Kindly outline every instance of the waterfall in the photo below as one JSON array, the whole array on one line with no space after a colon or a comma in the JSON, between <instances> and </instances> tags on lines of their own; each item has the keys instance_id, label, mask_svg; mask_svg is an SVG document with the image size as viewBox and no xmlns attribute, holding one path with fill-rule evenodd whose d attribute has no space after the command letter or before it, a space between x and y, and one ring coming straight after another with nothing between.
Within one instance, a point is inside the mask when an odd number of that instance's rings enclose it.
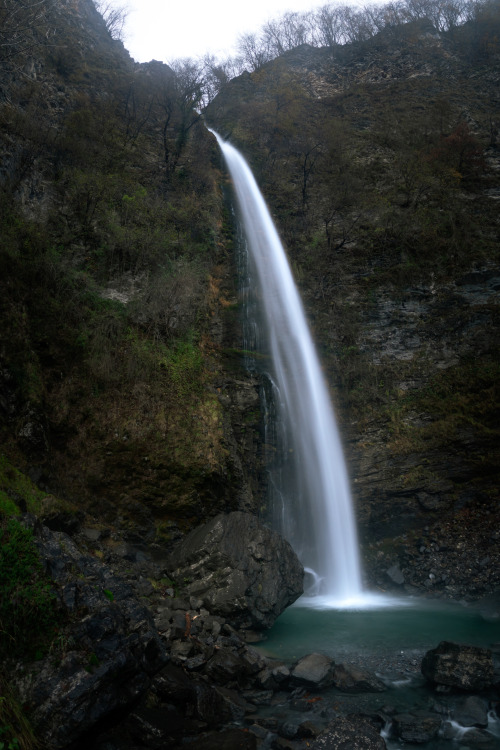
<instances>
[{"instance_id":1,"label":"waterfall","mask_svg":"<svg viewBox=\"0 0 500 750\"><path fill-rule=\"evenodd\" d=\"M352 603L363 597L356 527L347 473L340 440L329 396L298 292L282 245L264 200L251 171L241 154L212 130L217 139L231 175L240 211L259 300L262 307L272 365L269 380L281 420L286 426L287 458L281 473L286 476L285 486L279 488L277 493L282 499L282 506L274 516L278 530L289 540L312 579L312 587L334 607ZM289 497L288 486L293 483L295 499ZM289 466L294 465L293 478Z\"/></svg>"}]
</instances>

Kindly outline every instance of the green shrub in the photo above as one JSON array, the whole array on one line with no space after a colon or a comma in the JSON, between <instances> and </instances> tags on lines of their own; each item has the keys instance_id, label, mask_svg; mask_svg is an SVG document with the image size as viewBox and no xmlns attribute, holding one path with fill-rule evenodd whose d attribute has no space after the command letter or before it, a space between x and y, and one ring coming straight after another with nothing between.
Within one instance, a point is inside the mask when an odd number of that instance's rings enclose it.
<instances>
[{"instance_id":1,"label":"green shrub","mask_svg":"<svg viewBox=\"0 0 500 750\"><path fill-rule=\"evenodd\" d=\"M12 518L0 524L0 588L2 595L0 602L0 659L9 656L32 658L40 656L47 650L56 628L56 598L44 573L41 561L33 541L33 534L16 519Z\"/></svg>"},{"instance_id":2,"label":"green shrub","mask_svg":"<svg viewBox=\"0 0 500 750\"><path fill-rule=\"evenodd\" d=\"M0 750L33 750L40 746L35 738L32 726L24 713L20 704L10 688L7 682L3 680L0 673Z\"/></svg>"}]
</instances>

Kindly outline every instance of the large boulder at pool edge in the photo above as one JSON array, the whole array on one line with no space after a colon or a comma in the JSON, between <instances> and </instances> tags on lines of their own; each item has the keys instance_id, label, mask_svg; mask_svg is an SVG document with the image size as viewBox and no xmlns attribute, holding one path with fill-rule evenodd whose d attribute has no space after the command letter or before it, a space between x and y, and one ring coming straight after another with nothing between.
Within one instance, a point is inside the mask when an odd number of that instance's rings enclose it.
<instances>
[{"instance_id":1,"label":"large boulder at pool edge","mask_svg":"<svg viewBox=\"0 0 500 750\"><path fill-rule=\"evenodd\" d=\"M170 565L174 579L184 584L188 594L202 600L204 606L213 614L221 615L234 626L239 628L268 629L279 615L303 593L303 568L289 543L278 534L264 526L254 515L237 511L227 514L220 514L207 523L195 529L176 547L170 559Z\"/></svg>"}]
</instances>

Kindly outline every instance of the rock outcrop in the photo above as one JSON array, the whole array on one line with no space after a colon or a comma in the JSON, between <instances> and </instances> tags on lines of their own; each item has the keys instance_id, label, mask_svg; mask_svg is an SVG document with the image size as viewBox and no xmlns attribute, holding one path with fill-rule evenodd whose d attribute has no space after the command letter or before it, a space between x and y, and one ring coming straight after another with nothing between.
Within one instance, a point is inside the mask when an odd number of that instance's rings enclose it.
<instances>
[{"instance_id":1,"label":"rock outcrop","mask_svg":"<svg viewBox=\"0 0 500 750\"><path fill-rule=\"evenodd\" d=\"M438 647L426 653L422 663L422 672L429 681L435 684L442 685L469 691L482 690L492 686L494 674L492 652L488 649L467 645L461 645L449 642L443 641Z\"/></svg>"},{"instance_id":2,"label":"rock outcrop","mask_svg":"<svg viewBox=\"0 0 500 750\"><path fill-rule=\"evenodd\" d=\"M227 515L221 514L202 526L195 528L174 550L171 557L172 576L177 580L184 581L186 590L192 596L200 599L212 614L224 616L233 626L261 629L269 628L282 611L299 597L303 591L303 569L290 545L277 534L264 526L252 515L237 511Z\"/></svg>"},{"instance_id":3,"label":"rock outcrop","mask_svg":"<svg viewBox=\"0 0 500 750\"><path fill-rule=\"evenodd\" d=\"M62 627L50 653L44 658L13 674L12 680L36 729L38 738L55 750L66 747L114 713L131 707L150 687L153 675L168 661L166 650L154 625L151 613L137 598L130 587L97 559L83 554L67 534L51 531L45 526L34 524L35 541L48 572L54 581L60 603Z\"/></svg>"}]
</instances>

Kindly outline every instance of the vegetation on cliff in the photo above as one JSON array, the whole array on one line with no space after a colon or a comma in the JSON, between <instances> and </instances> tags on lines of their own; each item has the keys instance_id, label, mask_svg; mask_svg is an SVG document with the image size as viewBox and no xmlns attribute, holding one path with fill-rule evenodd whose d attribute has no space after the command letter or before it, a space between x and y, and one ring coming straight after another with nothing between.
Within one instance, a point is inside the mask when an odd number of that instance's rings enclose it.
<instances>
[{"instance_id":1,"label":"vegetation on cliff","mask_svg":"<svg viewBox=\"0 0 500 750\"><path fill-rule=\"evenodd\" d=\"M214 383L219 367L215 354L222 343L212 336L232 288L221 278L220 263L226 260L229 234L224 232L225 213L219 188L218 161L214 145L196 110L201 94L198 78L187 62L172 69L158 62L136 67L119 41L114 42L91 0L70 5L50 2L35 5L45 13L33 20L34 4L23 6L29 49L19 45L1 60L1 121L0 224L3 239L0 254L2 340L0 352L3 414L1 430L2 449L21 469L29 470L38 483L115 522L117 502L127 506L123 523L133 529L134 515L145 500L150 535L162 520L198 518L200 501L212 513L234 503L235 486L226 480L229 472L235 475L223 435L223 418ZM10 4L2 4L4 14L10 12Z\"/></svg>"},{"instance_id":2,"label":"vegetation on cliff","mask_svg":"<svg viewBox=\"0 0 500 750\"><path fill-rule=\"evenodd\" d=\"M363 540L371 544L368 569L381 586L391 583L383 572L398 559L397 544L413 547L412 536L431 524L446 524L465 507L479 525L498 520L498 315L498 75L498 5L487 3L468 7L474 19L443 26L432 22L432 3L412 22L400 26L386 14L382 30L373 29L355 43L320 49L306 44L286 52L229 83L208 107L207 117L247 153L274 214L299 283L342 422ZM476 584L434 577L414 562L405 569L407 583L467 594ZM496 575L479 571L480 556L472 536L467 550L479 592L492 592L498 584ZM484 541L498 555L496 537Z\"/></svg>"},{"instance_id":3,"label":"vegetation on cliff","mask_svg":"<svg viewBox=\"0 0 500 750\"><path fill-rule=\"evenodd\" d=\"M258 436L259 412L255 384L240 371L231 223L222 201L220 157L200 115L200 106L212 99L205 115L248 154L286 244L342 420L370 581L386 586L388 566L398 563L407 584L457 597L498 592L498 292L500 281L498 250L498 2L443 4L407 2L361 11L323 6L308 25L294 13L242 40L242 60L222 65L214 61L135 65L90 0L0 0L0 572L3 594L0 616L5 656L46 651L54 628L53 600L27 530L8 518L29 510L56 528L76 528L83 513L129 540L168 543L179 531L238 506L255 512L261 491ZM0 742L16 742L21 714L11 698L0 701ZM230 80L241 65L248 71Z\"/></svg>"}]
</instances>

